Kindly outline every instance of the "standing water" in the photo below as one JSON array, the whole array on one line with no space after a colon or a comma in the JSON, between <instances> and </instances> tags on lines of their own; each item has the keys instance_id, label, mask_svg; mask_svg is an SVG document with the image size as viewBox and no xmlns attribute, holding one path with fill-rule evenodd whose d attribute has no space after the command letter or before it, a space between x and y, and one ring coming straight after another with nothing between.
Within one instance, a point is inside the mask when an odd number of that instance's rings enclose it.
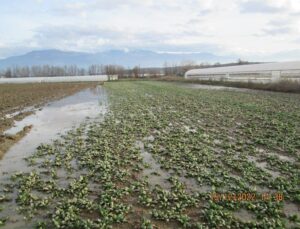
<instances>
[{"instance_id":1,"label":"standing water","mask_svg":"<svg viewBox=\"0 0 300 229\"><path fill-rule=\"evenodd\" d=\"M105 114L107 107L106 105L107 101L107 97L103 87L96 87L98 88L84 90L73 95L51 103L35 113L27 117L21 121L15 123L15 126L5 132L5 134L15 134L20 131L26 126L33 126L30 132L26 136L13 146L10 149L4 156L0 163L0 173L1 175L0 182L4 174L10 173L26 169L26 163L22 159L32 154L36 147L43 143L49 143L57 138L58 134L62 134L82 123L87 117L94 119L100 114Z\"/></svg>"},{"instance_id":2,"label":"standing water","mask_svg":"<svg viewBox=\"0 0 300 229\"><path fill-rule=\"evenodd\" d=\"M24 159L34 153L34 150L41 144L50 143L56 139L61 135L83 123L87 118L94 119L103 117L107 110L107 95L104 89L100 86L93 89L87 89L65 98L50 103L35 113L27 117L21 121L16 122L15 126L5 132L7 134L15 134L21 130L26 126L32 125L32 128L28 134L13 146L9 150L0 161L0 184L6 182L13 173L18 172L28 172L31 170ZM5 206L1 214L8 215L10 216L9 228L27 228L31 226L25 224L15 210L16 206Z\"/></svg>"}]
</instances>

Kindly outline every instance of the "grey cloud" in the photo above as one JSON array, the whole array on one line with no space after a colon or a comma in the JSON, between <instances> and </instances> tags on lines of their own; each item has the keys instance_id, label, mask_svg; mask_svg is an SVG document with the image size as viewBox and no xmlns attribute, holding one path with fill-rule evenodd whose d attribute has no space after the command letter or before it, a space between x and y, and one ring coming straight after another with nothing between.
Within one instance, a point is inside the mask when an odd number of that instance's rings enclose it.
<instances>
[{"instance_id":1,"label":"grey cloud","mask_svg":"<svg viewBox=\"0 0 300 229\"><path fill-rule=\"evenodd\" d=\"M263 29L263 33L267 35L277 36L278 35L285 35L290 33L294 30L293 29L287 26L287 27L282 26L284 27L271 28L267 28Z\"/></svg>"},{"instance_id":2,"label":"grey cloud","mask_svg":"<svg viewBox=\"0 0 300 229\"><path fill-rule=\"evenodd\" d=\"M71 15L77 14L83 12L89 12L103 10L107 11L108 10L115 10L123 7L132 8L132 9L140 7L151 8L151 9L160 10L167 7L169 9L167 10L174 9L179 10L180 6L176 4L170 5L162 4L158 3L155 1L151 1L146 3L142 1L138 0L126 0L128 1L120 0L109 0L111 1L103 0L90 0L92 1L85 2L79 1L66 4L52 10L54 13L63 14L61 15L69 14L73 14Z\"/></svg>"},{"instance_id":3,"label":"grey cloud","mask_svg":"<svg viewBox=\"0 0 300 229\"><path fill-rule=\"evenodd\" d=\"M215 44L202 42L203 43L197 42L199 43L187 44L182 45L168 44L160 44L154 45L151 47L153 50L165 52L185 52L187 53L192 52L196 52L215 53L219 53L223 50L222 49L219 45Z\"/></svg>"},{"instance_id":4,"label":"grey cloud","mask_svg":"<svg viewBox=\"0 0 300 229\"><path fill-rule=\"evenodd\" d=\"M202 36L202 33L186 33L183 31L164 32L146 31L140 31L136 33L126 31L126 29L120 30L112 28L103 28L91 27L87 28L83 27L67 26L45 26L38 29L34 38L33 38L38 47L64 49L78 51L101 51L107 49L122 49L126 48L133 49L147 49L159 51L198 52L214 52L219 51L218 45L201 43L183 44L171 44L167 41L174 39L180 40L183 35L188 36ZM104 41L102 44L99 40Z\"/></svg>"},{"instance_id":5,"label":"grey cloud","mask_svg":"<svg viewBox=\"0 0 300 229\"><path fill-rule=\"evenodd\" d=\"M285 8L272 6L272 5L267 2L263 0L249 0L240 4L240 8L241 12L246 13L275 13L280 12L286 10Z\"/></svg>"},{"instance_id":6,"label":"grey cloud","mask_svg":"<svg viewBox=\"0 0 300 229\"><path fill-rule=\"evenodd\" d=\"M91 0L87 2L80 1L68 3L61 6L62 7L52 9L52 12L62 15L75 15L84 12L88 12L99 11L103 10L106 11L117 10L121 8L125 8L132 9L133 13L135 9L151 9L154 11L180 11L187 8L190 9L197 9L198 16L202 16L206 15L211 12L213 9L205 6L202 1L193 0L171 1L159 1L151 0L153 1L130 0L109 0L111 1L103 0Z\"/></svg>"},{"instance_id":7,"label":"grey cloud","mask_svg":"<svg viewBox=\"0 0 300 229\"><path fill-rule=\"evenodd\" d=\"M262 33L257 36L276 36L290 34L294 32L294 21L290 19L276 19L269 21L266 27L262 29Z\"/></svg>"},{"instance_id":8,"label":"grey cloud","mask_svg":"<svg viewBox=\"0 0 300 229\"><path fill-rule=\"evenodd\" d=\"M300 58L300 51L299 49L296 49L292 50L288 50L280 52L272 53L274 54L264 56L264 59L266 59L274 61L292 61L299 60Z\"/></svg>"},{"instance_id":9,"label":"grey cloud","mask_svg":"<svg viewBox=\"0 0 300 229\"><path fill-rule=\"evenodd\" d=\"M118 31L111 29L100 28L88 27L64 26L47 26L43 27L40 27L36 32L36 38L39 39L75 39L79 37L106 37L111 39L118 38L120 34Z\"/></svg>"},{"instance_id":10,"label":"grey cloud","mask_svg":"<svg viewBox=\"0 0 300 229\"><path fill-rule=\"evenodd\" d=\"M194 18L190 19L186 24L183 25L189 24L188 25L198 24L203 23L203 19L201 18Z\"/></svg>"},{"instance_id":11,"label":"grey cloud","mask_svg":"<svg viewBox=\"0 0 300 229\"><path fill-rule=\"evenodd\" d=\"M287 26L285 25L293 23L292 20L288 19L274 19L276 20L272 20L268 22L268 26L275 26L273 27L280 26Z\"/></svg>"},{"instance_id":12,"label":"grey cloud","mask_svg":"<svg viewBox=\"0 0 300 229\"><path fill-rule=\"evenodd\" d=\"M14 56L23 54L30 51L34 50L34 48L26 46L24 45L26 44L21 45L17 45L13 44L12 45L8 45L5 47L0 47L0 59L2 59L6 58L10 56Z\"/></svg>"}]
</instances>

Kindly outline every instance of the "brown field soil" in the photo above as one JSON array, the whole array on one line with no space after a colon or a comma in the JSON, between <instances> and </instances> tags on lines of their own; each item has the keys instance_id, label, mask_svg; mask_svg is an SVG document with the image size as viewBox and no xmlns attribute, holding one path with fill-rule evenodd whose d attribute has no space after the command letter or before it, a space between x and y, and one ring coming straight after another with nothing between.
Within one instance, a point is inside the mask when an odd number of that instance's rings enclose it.
<instances>
[{"instance_id":1,"label":"brown field soil","mask_svg":"<svg viewBox=\"0 0 300 229\"><path fill-rule=\"evenodd\" d=\"M33 113L34 108L37 108L43 104L47 102L55 100L66 96L71 95L83 89L93 87L98 84L93 82L94 83L53 83L31 84L4 84L0 85L0 160L4 154L12 145L23 137L30 129L30 127L25 128L14 136L7 136L3 134L4 131L12 127L14 123L14 121L18 121ZM30 110L22 111L27 107L35 107ZM17 112L14 116L10 117L5 116Z\"/></svg>"}]
</instances>

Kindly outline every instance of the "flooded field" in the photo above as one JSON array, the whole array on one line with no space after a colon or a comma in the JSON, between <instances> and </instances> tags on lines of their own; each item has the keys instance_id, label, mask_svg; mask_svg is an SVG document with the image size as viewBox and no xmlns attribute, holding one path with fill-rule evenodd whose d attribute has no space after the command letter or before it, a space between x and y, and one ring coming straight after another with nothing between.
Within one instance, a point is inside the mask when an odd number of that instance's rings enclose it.
<instances>
[{"instance_id":1,"label":"flooded field","mask_svg":"<svg viewBox=\"0 0 300 229\"><path fill-rule=\"evenodd\" d=\"M103 119L103 115L107 112L107 96L105 90L100 86L92 89L85 89L71 96L66 97L57 101L52 102L41 108L33 114L28 116L22 120L15 122L14 126L3 133L7 135L14 135L22 130L25 126L32 126L32 127L28 134L13 146L9 150L0 161L0 184L7 184L12 174L23 172L29 172L33 169L27 165L26 158L30 157L37 147L46 144L50 144L72 129L78 128L80 124L88 125L90 122ZM1 214L9 218L8 228L31 228L35 226L31 223L24 221L22 216L16 211L17 205L10 203L6 203ZM40 173L44 171L39 168ZM12 196L16 199L16 194Z\"/></svg>"},{"instance_id":2,"label":"flooded field","mask_svg":"<svg viewBox=\"0 0 300 229\"><path fill-rule=\"evenodd\" d=\"M41 144L45 144L50 143L58 137L58 135L62 135L68 131L74 128L88 119L100 118L100 114L104 114L107 109L107 97L104 89L99 86L92 89L86 89L75 94L56 101L52 102L41 108L33 114L28 116L20 121L16 121L13 127L5 131L4 134L9 135L14 135L21 131L25 126L32 126L30 132L11 148L0 161L0 173L9 173L16 172L20 170L23 171L27 168L24 160L21 159L31 155L34 150ZM1 175L0 181L3 177Z\"/></svg>"},{"instance_id":3,"label":"flooded field","mask_svg":"<svg viewBox=\"0 0 300 229\"><path fill-rule=\"evenodd\" d=\"M13 126L15 121L19 121L38 110L40 106L41 106L47 102L67 96L75 93L86 88L95 87L97 83L46 83L42 84L24 84L20 85L12 84L6 84L0 85L0 159L10 147L12 145L20 139L27 133L30 128L28 125L25 129L20 128L19 127L19 132L12 135L7 136L4 132Z\"/></svg>"},{"instance_id":4,"label":"flooded field","mask_svg":"<svg viewBox=\"0 0 300 229\"><path fill-rule=\"evenodd\" d=\"M176 85L188 88L196 89L200 89L215 90L221 90L238 91L250 91L250 89L239 88L231 87L220 86L212 85L197 84L187 83L175 83Z\"/></svg>"},{"instance_id":5,"label":"flooded field","mask_svg":"<svg viewBox=\"0 0 300 229\"><path fill-rule=\"evenodd\" d=\"M229 91L246 92L252 92L263 93L264 91L244 88L230 87L226 86L208 85L202 84L184 83L175 83L176 85L188 88L194 89L198 89L215 90Z\"/></svg>"},{"instance_id":6,"label":"flooded field","mask_svg":"<svg viewBox=\"0 0 300 229\"><path fill-rule=\"evenodd\" d=\"M14 127L7 130L6 134L14 134L26 126L32 126L28 134L8 151L0 163L0 224L5 228L300 228L300 95L283 93L256 92L203 88L195 89L173 83L126 81L108 83L93 90L87 89L71 96L51 103L21 121L16 122Z\"/></svg>"}]
</instances>

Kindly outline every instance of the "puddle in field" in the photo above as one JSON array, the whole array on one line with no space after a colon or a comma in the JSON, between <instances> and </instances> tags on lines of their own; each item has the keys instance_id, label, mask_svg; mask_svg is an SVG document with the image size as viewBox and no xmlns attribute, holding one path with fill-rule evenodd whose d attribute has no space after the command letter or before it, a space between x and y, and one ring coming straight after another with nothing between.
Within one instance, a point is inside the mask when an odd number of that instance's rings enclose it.
<instances>
[{"instance_id":1,"label":"puddle in field","mask_svg":"<svg viewBox=\"0 0 300 229\"><path fill-rule=\"evenodd\" d=\"M156 138L152 135L149 136L144 138L143 139L143 140L153 142L155 139Z\"/></svg>"},{"instance_id":2,"label":"puddle in field","mask_svg":"<svg viewBox=\"0 0 300 229\"><path fill-rule=\"evenodd\" d=\"M26 112L30 112L35 110L35 107L33 106L28 106L30 107L26 107L20 111L18 111L8 114L5 115L5 118L12 118L18 115Z\"/></svg>"},{"instance_id":3,"label":"puddle in field","mask_svg":"<svg viewBox=\"0 0 300 229\"><path fill-rule=\"evenodd\" d=\"M267 166L267 162L263 161L263 162L258 161L258 159L257 158L252 156L248 156L248 161L252 162L256 165L255 166L261 169L270 174L271 174L271 175L274 179L281 176L280 172L268 169Z\"/></svg>"},{"instance_id":4,"label":"puddle in field","mask_svg":"<svg viewBox=\"0 0 300 229\"><path fill-rule=\"evenodd\" d=\"M264 194L268 194L266 193L271 194L278 192L276 190L265 186L256 186L256 185L251 188L256 191L259 195Z\"/></svg>"},{"instance_id":5,"label":"puddle in field","mask_svg":"<svg viewBox=\"0 0 300 229\"><path fill-rule=\"evenodd\" d=\"M233 212L234 217L235 217L243 222L247 222L255 220L255 216L254 214L250 212L245 209L241 209L235 212Z\"/></svg>"},{"instance_id":6,"label":"puddle in field","mask_svg":"<svg viewBox=\"0 0 300 229\"><path fill-rule=\"evenodd\" d=\"M174 83L176 84L183 87L188 88L195 89L199 89L216 90L225 90L232 91L245 92L249 92L258 91L256 90L244 88L228 87L223 86L209 85L202 84L186 83Z\"/></svg>"},{"instance_id":7,"label":"puddle in field","mask_svg":"<svg viewBox=\"0 0 300 229\"><path fill-rule=\"evenodd\" d=\"M186 189L187 193L191 193L198 192L205 193L210 192L212 191L212 187L207 185L199 185L196 179L183 176L179 176L181 177L178 177L179 181L185 184Z\"/></svg>"},{"instance_id":8,"label":"puddle in field","mask_svg":"<svg viewBox=\"0 0 300 229\"><path fill-rule=\"evenodd\" d=\"M293 155L285 155L279 152L265 152L267 151L261 148L256 148L256 152L260 154L260 155L264 154L262 155L269 157L273 157L277 158L282 161L285 162L289 162L294 163L295 161L295 159Z\"/></svg>"},{"instance_id":9,"label":"puddle in field","mask_svg":"<svg viewBox=\"0 0 300 229\"><path fill-rule=\"evenodd\" d=\"M174 175L172 173L165 170L161 169L160 164L156 162L156 161L151 154L152 153L147 152L145 149L144 143L140 141L137 141L135 146L141 150L141 155L143 159L143 162L149 165L149 167L143 169L142 175L147 178L148 182L153 189L155 186L159 186L164 189L170 190L171 188L171 183L167 180ZM181 174L180 176L176 175L173 176L177 177L179 181L185 185L187 193L202 192L200 193L212 191L211 190L211 186L204 185L200 186L194 178L190 178L185 176L185 174ZM150 141L150 142L154 140L154 136L150 136L143 139L144 140Z\"/></svg>"},{"instance_id":10,"label":"puddle in field","mask_svg":"<svg viewBox=\"0 0 300 229\"><path fill-rule=\"evenodd\" d=\"M151 187L153 187L153 188L157 185L164 189L168 189L172 188L170 183L167 179L171 177L170 173L166 171L161 169L159 163L157 163L151 154L145 150L144 143L140 141L136 141L136 147L140 148L141 152L141 155L143 159L143 162L148 164L151 166L148 168L144 168L142 174L144 177L148 177L148 181Z\"/></svg>"},{"instance_id":11,"label":"puddle in field","mask_svg":"<svg viewBox=\"0 0 300 229\"><path fill-rule=\"evenodd\" d=\"M283 212L288 216L297 215L297 217L300 217L300 206L297 205L293 203L289 202L284 202L283 208Z\"/></svg>"},{"instance_id":12,"label":"puddle in field","mask_svg":"<svg viewBox=\"0 0 300 229\"><path fill-rule=\"evenodd\" d=\"M283 209L284 214L285 212L286 217L289 217L295 215L299 218L300 216L300 207L293 203L284 202ZM299 228L299 223L297 226L297 223L292 221L288 219L285 220L286 226L286 228Z\"/></svg>"},{"instance_id":13,"label":"puddle in field","mask_svg":"<svg viewBox=\"0 0 300 229\"><path fill-rule=\"evenodd\" d=\"M277 157L281 160L285 162L289 162L294 163L295 161L295 160L292 156L288 156L275 153L268 153L267 155L274 157Z\"/></svg>"},{"instance_id":14,"label":"puddle in field","mask_svg":"<svg viewBox=\"0 0 300 229\"><path fill-rule=\"evenodd\" d=\"M84 90L73 95L51 103L35 113L15 123L14 127L6 131L5 134L15 134L21 130L26 126L33 125L31 131L8 151L0 162L0 174L13 172L25 169L27 166L22 159L30 155L34 151L36 147L42 143L49 143L62 134L66 132L86 120L87 117L92 118L96 118L100 113L104 114L106 111L106 100L107 102L106 94L103 88L97 87L98 88Z\"/></svg>"},{"instance_id":15,"label":"puddle in field","mask_svg":"<svg viewBox=\"0 0 300 229\"><path fill-rule=\"evenodd\" d=\"M14 134L20 130L22 130L24 126L33 125L33 127L29 133L17 143L13 146L9 150L0 161L0 183L7 183L7 179L15 172L21 171L24 172L28 172L33 169L28 166L24 158L30 156L41 143L50 143L54 140L60 138L60 136L73 128L86 121L88 117L93 120L101 119L107 110L107 96L105 90L100 86L94 89L87 89L70 96L50 103L34 114L28 116L21 121L16 122L14 127L5 132L8 134ZM9 216L9 219L7 223L3 228L32 228L34 224L23 220L23 216L19 215L16 211L16 205L9 201L6 205L2 204L3 210L0 214L0 217L5 216ZM58 176L65 175L62 171Z\"/></svg>"}]
</instances>

